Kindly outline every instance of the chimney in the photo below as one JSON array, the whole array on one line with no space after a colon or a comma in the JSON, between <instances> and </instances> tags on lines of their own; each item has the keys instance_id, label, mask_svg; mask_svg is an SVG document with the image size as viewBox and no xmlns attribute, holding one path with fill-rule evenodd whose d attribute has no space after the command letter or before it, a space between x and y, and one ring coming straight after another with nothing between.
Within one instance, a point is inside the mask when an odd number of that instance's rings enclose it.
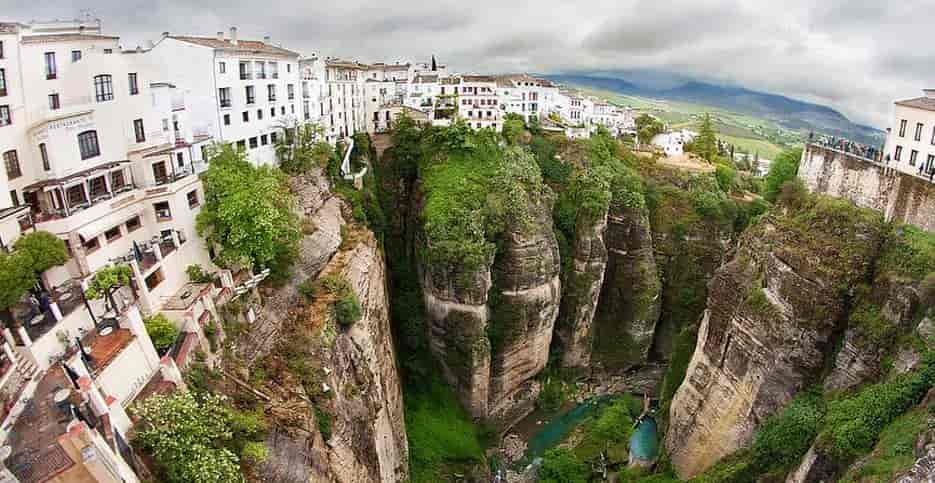
<instances>
[{"instance_id":1,"label":"chimney","mask_svg":"<svg viewBox=\"0 0 935 483\"><path fill-rule=\"evenodd\" d=\"M237 27L231 27L230 30L230 42L234 45L238 45Z\"/></svg>"},{"instance_id":2,"label":"chimney","mask_svg":"<svg viewBox=\"0 0 935 483\"><path fill-rule=\"evenodd\" d=\"M932 88L928 89L923 89L924 97L931 99L935 99L935 88Z\"/></svg>"},{"instance_id":3,"label":"chimney","mask_svg":"<svg viewBox=\"0 0 935 483\"><path fill-rule=\"evenodd\" d=\"M264 43L269 44L271 43L271 36L269 35L265 35L263 38Z\"/></svg>"},{"instance_id":4,"label":"chimney","mask_svg":"<svg viewBox=\"0 0 935 483\"><path fill-rule=\"evenodd\" d=\"M223 41L224 39L224 32L222 31L218 31L216 34L216 39L220 41Z\"/></svg>"}]
</instances>

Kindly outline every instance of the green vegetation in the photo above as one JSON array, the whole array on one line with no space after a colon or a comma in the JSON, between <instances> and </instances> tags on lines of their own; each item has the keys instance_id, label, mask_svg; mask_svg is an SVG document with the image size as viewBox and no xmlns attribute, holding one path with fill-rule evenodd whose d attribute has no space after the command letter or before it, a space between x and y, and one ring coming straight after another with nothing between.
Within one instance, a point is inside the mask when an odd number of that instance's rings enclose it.
<instances>
[{"instance_id":1,"label":"green vegetation","mask_svg":"<svg viewBox=\"0 0 935 483\"><path fill-rule=\"evenodd\" d=\"M642 114L635 119L635 120L639 141L642 144L649 144L655 136L661 133L665 130L665 125L657 118L649 114Z\"/></svg>"},{"instance_id":2,"label":"green vegetation","mask_svg":"<svg viewBox=\"0 0 935 483\"><path fill-rule=\"evenodd\" d=\"M659 394L660 402L660 414L664 417L668 417L670 404L675 394L685 377L688 366L694 353L697 339L697 325L691 324L682 328L673 344L668 366L662 381Z\"/></svg>"},{"instance_id":3,"label":"green vegetation","mask_svg":"<svg viewBox=\"0 0 935 483\"><path fill-rule=\"evenodd\" d=\"M85 296L89 299L93 300L105 297L112 308L116 308L117 304L112 295L121 287L128 285L132 277L132 271L130 267L126 265L112 265L103 268L97 271L85 291Z\"/></svg>"},{"instance_id":4,"label":"green vegetation","mask_svg":"<svg viewBox=\"0 0 935 483\"><path fill-rule=\"evenodd\" d=\"M326 168L329 161L334 158L334 150L324 139L324 129L317 125L312 123L282 125L275 141L275 149L280 168L285 172L291 174L301 174L309 172L313 167Z\"/></svg>"},{"instance_id":5,"label":"green vegetation","mask_svg":"<svg viewBox=\"0 0 935 483\"><path fill-rule=\"evenodd\" d=\"M513 145L517 144L519 142L520 138L525 130L525 123L521 115L510 113L505 116L502 131L502 135L508 144Z\"/></svg>"},{"instance_id":6,"label":"green vegetation","mask_svg":"<svg viewBox=\"0 0 935 483\"><path fill-rule=\"evenodd\" d=\"M926 231L911 225L899 225L892 230L883 249L883 253L878 263L879 269L887 275L912 280L921 281L927 276L935 271L935 234Z\"/></svg>"},{"instance_id":7,"label":"green vegetation","mask_svg":"<svg viewBox=\"0 0 935 483\"><path fill-rule=\"evenodd\" d=\"M153 458L162 477L170 483L226 483L244 481L239 465L242 457L252 463L260 461L267 453L265 447L261 449L267 428L262 416L257 413L239 411L231 407L226 398L221 396L184 391L179 391L168 396L156 395L134 405L130 411L140 419L136 426L135 444Z\"/></svg>"},{"instance_id":8,"label":"green vegetation","mask_svg":"<svg viewBox=\"0 0 935 483\"><path fill-rule=\"evenodd\" d=\"M543 456L542 464L538 471L539 483L588 483L591 472L587 465L577 459L570 450L561 448L557 448L547 451Z\"/></svg>"},{"instance_id":9,"label":"green vegetation","mask_svg":"<svg viewBox=\"0 0 935 483\"><path fill-rule=\"evenodd\" d=\"M710 162L714 162L718 160L719 154L717 137L711 122L710 114L705 113L702 119L698 134L692 141L692 151L702 158Z\"/></svg>"},{"instance_id":10,"label":"green vegetation","mask_svg":"<svg viewBox=\"0 0 935 483\"><path fill-rule=\"evenodd\" d=\"M204 237L207 243L217 249L216 263L228 267L239 265L271 270L270 278L275 282L282 282L289 276L297 251L297 247L300 236L299 223L293 209L294 199L288 188L284 174L279 170L266 167L255 167L248 162L243 151L239 151L227 144L213 152L208 170L202 175L205 191L205 203L197 217L196 227L199 234Z\"/></svg>"},{"instance_id":11,"label":"green vegetation","mask_svg":"<svg viewBox=\"0 0 935 483\"><path fill-rule=\"evenodd\" d=\"M19 302L26 293L36 285L42 272L67 261L68 255L64 242L50 233L43 231L35 231L22 236L13 244L13 251L0 253L0 311L6 310Z\"/></svg>"},{"instance_id":12,"label":"green vegetation","mask_svg":"<svg viewBox=\"0 0 935 483\"><path fill-rule=\"evenodd\" d=\"M484 458L479 432L446 383L433 376L431 380L421 381L418 388L409 387L405 395L405 417L409 442L411 479L413 483L442 481L443 467L447 465L467 465L481 463Z\"/></svg>"},{"instance_id":13,"label":"green vegetation","mask_svg":"<svg viewBox=\"0 0 935 483\"><path fill-rule=\"evenodd\" d=\"M362 310L358 296L347 279L337 275L326 275L311 283L307 281L299 285L299 292L305 296L307 300L322 301L329 305L334 320L341 326L347 328L362 318Z\"/></svg>"},{"instance_id":14,"label":"green vegetation","mask_svg":"<svg viewBox=\"0 0 935 483\"><path fill-rule=\"evenodd\" d=\"M573 450L573 454L580 460L586 463L599 462L601 453L605 454L607 463L613 465L622 465L627 463L629 440L632 434L634 422L642 410L640 401L629 395L624 395L617 398L608 406L602 410L598 416L586 424L581 441Z\"/></svg>"},{"instance_id":15,"label":"green vegetation","mask_svg":"<svg viewBox=\"0 0 935 483\"><path fill-rule=\"evenodd\" d=\"M772 161L769 172L766 177L766 183L764 197L771 202L775 202L779 195L783 186L788 182L796 178L798 167L802 154L802 149L791 149L784 151Z\"/></svg>"},{"instance_id":16,"label":"green vegetation","mask_svg":"<svg viewBox=\"0 0 935 483\"><path fill-rule=\"evenodd\" d=\"M917 408L898 417L881 432L875 448L869 459L866 463L847 472L840 482L845 483L872 483L882 481L894 481L896 476L910 467L915 461L914 446L919 433L926 429L928 416L927 411L922 408Z\"/></svg>"},{"instance_id":17,"label":"green vegetation","mask_svg":"<svg viewBox=\"0 0 935 483\"><path fill-rule=\"evenodd\" d=\"M171 347L179 335L179 330L164 314L158 313L145 319L144 323L147 333L151 339L156 350L161 354Z\"/></svg>"},{"instance_id":18,"label":"green vegetation","mask_svg":"<svg viewBox=\"0 0 935 483\"><path fill-rule=\"evenodd\" d=\"M186 269L186 273L188 276L190 281L194 283L211 283L214 279L213 275L205 270L198 264L189 265Z\"/></svg>"}]
</instances>

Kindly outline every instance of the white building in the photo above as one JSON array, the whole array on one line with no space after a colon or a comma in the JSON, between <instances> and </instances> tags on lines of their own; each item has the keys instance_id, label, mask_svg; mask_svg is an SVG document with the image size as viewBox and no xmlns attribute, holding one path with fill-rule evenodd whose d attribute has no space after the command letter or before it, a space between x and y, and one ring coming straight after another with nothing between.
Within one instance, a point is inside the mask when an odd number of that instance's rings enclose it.
<instances>
[{"instance_id":1,"label":"white building","mask_svg":"<svg viewBox=\"0 0 935 483\"><path fill-rule=\"evenodd\" d=\"M586 114L587 122L592 132L597 130L598 127L605 127L612 135L617 136L625 132L630 132L635 130L635 119L632 112L629 108L619 108L603 101L597 101L592 104L593 111Z\"/></svg>"},{"instance_id":2,"label":"white building","mask_svg":"<svg viewBox=\"0 0 935 483\"><path fill-rule=\"evenodd\" d=\"M495 77L482 75L456 75L441 79L439 95L435 103L435 121L443 121L452 109L457 117L466 121L468 125L476 129L491 128L499 132L502 128L502 115L497 94L497 83Z\"/></svg>"},{"instance_id":3,"label":"white building","mask_svg":"<svg viewBox=\"0 0 935 483\"><path fill-rule=\"evenodd\" d=\"M550 81L533 77L526 74L518 74L514 75L497 76L497 93L501 109L507 114L511 113L519 115L528 123L533 117L538 118L545 115L553 109L558 89Z\"/></svg>"},{"instance_id":4,"label":"white building","mask_svg":"<svg viewBox=\"0 0 935 483\"><path fill-rule=\"evenodd\" d=\"M888 129L885 147L885 158L890 166L906 173L926 176L935 169L935 89L925 89L922 97L896 101L894 105L892 126Z\"/></svg>"},{"instance_id":5,"label":"white building","mask_svg":"<svg viewBox=\"0 0 935 483\"><path fill-rule=\"evenodd\" d=\"M285 123L293 123L303 115L298 92L300 84L299 65L299 54L272 44L268 36L262 41L238 39L237 28L231 27L229 37L218 31L215 37L177 36L165 32L162 37L146 55L152 57L159 80L169 80L185 94L196 131L245 149L250 160L257 165L276 163L274 144L279 128Z\"/></svg>"},{"instance_id":6,"label":"white building","mask_svg":"<svg viewBox=\"0 0 935 483\"><path fill-rule=\"evenodd\" d=\"M658 134L651 140L651 144L661 148L664 153L668 156L678 156L684 154L684 144L692 141L697 134L695 132L687 130L681 130Z\"/></svg>"}]
</instances>

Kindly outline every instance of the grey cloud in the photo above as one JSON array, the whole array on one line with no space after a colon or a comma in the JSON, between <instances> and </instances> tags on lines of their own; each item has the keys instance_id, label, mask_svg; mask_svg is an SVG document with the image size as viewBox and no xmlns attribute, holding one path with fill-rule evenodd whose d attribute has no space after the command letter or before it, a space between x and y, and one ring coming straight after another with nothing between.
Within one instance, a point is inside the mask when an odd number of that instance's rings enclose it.
<instances>
[{"instance_id":1,"label":"grey cloud","mask_svg":"<svg viewBox=\"0 0 935 483\"><path fill-rule=\"evenodd\" d=\"M456 70L498 72L523 70L539 72L650 70L779 93L806 100L827 103L859 121L885 125L893 98L916 96L935 74L935 52L928 37L935 19L930 0L903 0L895 3L865 0L616 0L509 2L501 0L396 0L392 2L366 2L362 0L265 0L259 3L230 0L86 0L80 5L103 19L106 31L122 35L124 46L140 45L164 32L212 34L236 24L245 38L270 34L276 42L302 52L341 56L365 61L426 60L432 53ZM3 0L4 21L72 17L80 13L72 0Z\"/></svg>"}]
</instances>

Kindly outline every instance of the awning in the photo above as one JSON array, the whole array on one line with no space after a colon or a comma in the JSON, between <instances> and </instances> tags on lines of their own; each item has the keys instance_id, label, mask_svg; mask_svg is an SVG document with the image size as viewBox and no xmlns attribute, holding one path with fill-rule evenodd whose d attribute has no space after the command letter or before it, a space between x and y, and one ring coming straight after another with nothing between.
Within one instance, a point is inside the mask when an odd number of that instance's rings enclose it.
<instances>
[{"instance_id":1,"label":"awning","mask_svg":"<svg viewBox=\"0 0 935 483\"><path fill-rule=\"evenodd\" d=\"M118 210L85 225L77 230L78 234L86 241L97 236L109 229L113 227L121 224L134 217L141 215L144 210L143 203L135 203Z\"/></svg>"}]
</instances>

